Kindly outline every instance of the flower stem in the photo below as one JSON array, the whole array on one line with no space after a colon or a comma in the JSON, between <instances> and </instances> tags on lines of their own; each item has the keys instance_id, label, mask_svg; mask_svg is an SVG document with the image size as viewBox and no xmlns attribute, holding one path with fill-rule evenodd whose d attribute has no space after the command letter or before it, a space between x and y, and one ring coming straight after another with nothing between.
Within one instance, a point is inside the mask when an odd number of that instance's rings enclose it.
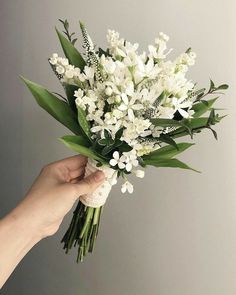
<instances>
[{"instance_id":1,"label":"flower stem","mask_svg":"<svg viewBox=\"0 0 236 295\"><path fill-rule=\"evenodd\" d=\"M69 227L63 238L61 242L64 243L64 247L66 254L71 250L72 246L78 247L77 262L82 261L88 252L92 252L94 248L95 243L98 232L100 220L102 209L102 207L96 208L88 207L79 201L75 210L73 213L73 217Z\"/></svg>"}]
</instances>

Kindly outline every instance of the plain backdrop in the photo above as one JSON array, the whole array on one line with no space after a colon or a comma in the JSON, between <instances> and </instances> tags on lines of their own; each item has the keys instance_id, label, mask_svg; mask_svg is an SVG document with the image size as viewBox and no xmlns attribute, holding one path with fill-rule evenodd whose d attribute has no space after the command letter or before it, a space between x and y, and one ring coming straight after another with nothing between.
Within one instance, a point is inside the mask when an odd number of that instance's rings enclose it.
<instances>
[{"instance_id":1,"label":"plain backdrop","mask_svg":"<svg viewBox=\"0 0 236 295\"><path fill-rule=\"evenodd\" d=\"M94 295L155 295L234 295L236 291L236 228L235 149L236 137L235 126L236 88L235 84L236 22L236 2L232 0L199 1L185 0L147 0L143 1L125 0L114 1L102 0L98 1L18 0L0 0L0 110L1 132L0 155L1 187L0 216L4 216L23 196L44 164L73 154L56 139L69 132L41 109L37 105L19 78L20 74L47 87L52 91L63 92L46 59L54 52L62 53L54 29L55 24L59 27L58 18L69 18L72 29L78 32L79 39L77 45L81 44L78 21L83 20L96 44L106 47L106 32L108 28L116 29L127 39L133 42L139 42L142 50L152 43L160 30L171 36L169 46L174 48L171 58L184 51L190 46L197 54L197 62L189 74L192 79L199 82L199 87L207 86L210 76L217 84L225 82L230 84L230 89L218 105L227 109L228 116L216 129L220 138L216 142L211 133L206 131L194 138L195 146L180 158L203 172L201 174L173 169L149 169L143 181L134 180L135 191L133 195L121 195L119 185L115 187L105 207L99 236L94 253L82 264L75 264L75 252L65 256L60 240L70 221L71 213L66 217L60 230L54 237L46 239L36 246L21 263L2 290L1 294L8 295Z\"/></svg>"}]
</instances>

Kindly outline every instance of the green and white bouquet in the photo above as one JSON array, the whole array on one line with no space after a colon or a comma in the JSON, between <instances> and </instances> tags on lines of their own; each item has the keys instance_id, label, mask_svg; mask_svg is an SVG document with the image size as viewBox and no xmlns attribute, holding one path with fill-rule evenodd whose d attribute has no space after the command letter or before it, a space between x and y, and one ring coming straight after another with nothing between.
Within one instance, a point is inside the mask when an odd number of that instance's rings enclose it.
<instances>
[{"instance_id":1,"label":"green and white bouquet","mask_svg":"<svg viewBox=\"0 0 236 295\"><path fill-rule=\"evenodd\" d=\"M154 45L149 45L147 52L138 53L138 43L133 44L119 36L118 32L108 30L107 37L108 47L104 49L95 46L84 25L80 23L83 41L84 57L80 54L75 45L74 33L70 33L68 21L61 21L64 27L64 35L57 30L58 35L65 57L61 57L55 53L49 59L49 63L64 88L66 97L60 94L50 92L39 85L24 79L26 84L41 107L75 134L61 137L62 142L74 151L89 157L85 172L85 177L97 169L104 171L106 178L105 182L92 195L85 195L81 197L76 208L70 225L62 240L66 253L74 246L78 248L77 261L82 261L87 252L92 252L98 231L102 210L113 185L117 183L117 178L123 178L121 192L133 193L133 184L128 180L130 173L143 179L145 168L150 165L157 167L175 167L194 170L175 157L194 144L186 142L177 142L176 139L187 135L191 137L205 129L211 130L216 138L218 137L212 127L224 117L217 114L213 106L222 90L229 88L225 83L216 87L211 79L209 89L198 89L196 84L186 77L189 67L194 65L196 55L190 48L172 61L167 58L171 50L167 50L168 36L161 32L155 40ZM218 94L208 100L207 95Z\"/></svg>"}]
</instances>

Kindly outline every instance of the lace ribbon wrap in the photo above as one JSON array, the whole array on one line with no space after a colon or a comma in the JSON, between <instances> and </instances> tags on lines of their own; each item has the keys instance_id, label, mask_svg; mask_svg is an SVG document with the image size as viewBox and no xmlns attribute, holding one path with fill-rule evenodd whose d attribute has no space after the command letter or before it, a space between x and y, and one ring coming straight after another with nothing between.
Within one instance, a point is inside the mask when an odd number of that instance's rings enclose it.
<instances>
[{"instance_id":1,"label":"lace ribbon wrap","mask_svg":"<svg viewBox=\"0 0 236 295\"><path fill-rule=\"evenodd\" d=\"M85 169L85 177L89 176L91 174L97 170L102 170L105 175L105 180L102 185L99 186L93 193L84 195L80 197L80 201L85 205L89 207L97 208L103 206L105 203L113 185L116 184L117 180L117 172L113 169L108 166L103 165L105 166L98 167L96 166L97 162L94 160L90 159L89 158L86 166Z\"/></svg>"}]
</instances>

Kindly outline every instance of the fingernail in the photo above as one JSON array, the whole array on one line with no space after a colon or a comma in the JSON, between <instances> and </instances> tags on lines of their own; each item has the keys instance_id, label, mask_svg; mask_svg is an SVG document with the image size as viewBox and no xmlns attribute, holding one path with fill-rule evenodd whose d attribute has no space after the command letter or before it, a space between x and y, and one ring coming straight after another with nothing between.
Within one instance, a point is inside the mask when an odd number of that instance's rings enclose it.
<instances>
[{"instance_id":1,"label":"fingernail","mask_svg":"<svg viewBox=\"0 0 236 295\"><path fill-rule=\"evenodd\" d=\"M104 180L105 176L103 172L99 170L97 171L96 172L94 176L95 180L95 181L100 182L103 180Z\"/></svg>"}]
</instances>

